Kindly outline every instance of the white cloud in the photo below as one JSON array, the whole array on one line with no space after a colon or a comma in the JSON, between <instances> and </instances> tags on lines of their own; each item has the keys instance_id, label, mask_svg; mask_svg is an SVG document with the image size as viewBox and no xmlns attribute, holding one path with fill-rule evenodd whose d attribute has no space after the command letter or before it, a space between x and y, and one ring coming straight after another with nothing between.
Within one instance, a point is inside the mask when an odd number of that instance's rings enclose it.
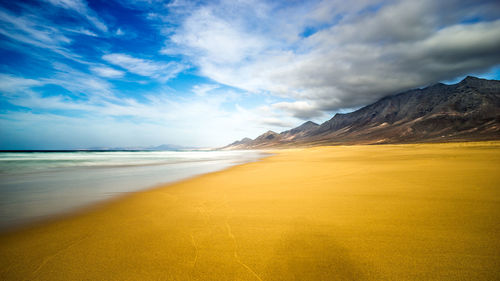
<instances>
[{"instance_id":1,"label":"white cloud","mask_svg":"<svg viewBox=\"0 0 500 281\"><path fill-rule=\"evenodd\" d=\"M75 33L84 34L90 36L95 36L96 34L82 27L67 27L54 25L51 21L45 18L36 11L32 11L28 9L23 14L17 15L0 8L0 33L11 40L5 40L5 47L11 48L18 52L20 51L38 59L43 60L51 61L55 59L52 53L41 55L24 45L28 45L48 50L63 57L86 65L88 62L82 59L80 55L70 51L69 46L74 42L69 38Z\"/></svg>"},{"instance_id":2,"label":"white cloud","mask_svg":"<svg viewBox=\"0 0 500 281\"><path fill-rule=\"evenodd\" d=\"M56 71L53 77L40 79L43 83L57 85L62 87L73 93L73 95L86 97L90 99L100 99L104 98L109 99L117 99L113 93L113 87L111 83L94 75L89 74L79 71L64 64L57 63L53 63L53 66Z\"/></svg>"},{"instance_id":3,"label":"white cloud","mask_svg":"<svg viewBox=\"0 0 500 281\"><path fill-rule=\"evenodd\" d=\"M87 3L82 0L44 0L55 6L57 6L65 9L72 10L79 14L85 18L101 31L103 32L107 32L108 28L104 22L102 22L88 6Z\"/></svg>"},{"instance_id":4,"label":"white cloud","mask_svg":"<svg viewBox=\"0 0 500 281\"><path fill-rule=\"evenodd\" d=\"M28 79L14 76L7 74L0 73L0 92L7 93L13 93L17 92L24 91L31 88L32 87L43 85L44 83L40 81L32 79Z\"/></svg>"},{"instance_id":5,"label":"white cloud","mask_svg":"<svg viewBox=\"0 0 500 281\"><path fill-rule=\"evenodd\" d=\"M163 53L181 53L198 67L201 74L219 83L257 93L262 92L291 99L292 102L275 105L273 109L285 111L292 116L305 119L328 112L365 105L386 95L467 74L486 70L500 64L500 8L492 1L475 2L426 0L422 1L354 1L347 3L343 1L318 1L289 3L286 7L264 1L219 2L198 6L180 21L181 26L172 35L168 35ZM486 18L486 22L465 22L471 18ZM310 30L310 35L304 38L300 35L306 30Z\"/></svg>"},{"instance_id":6,"label":"white cloud","mask_svg":"<svg viewBox=\"0 0 500 281\"><path fill-rule=\"evenodd\" d=\"M81 28L77 30L73 30L69 29L67 30L70 31L77 33L83 34L88 36L97 37L97 34L87 29Z\"/></svg>"},{"instance_id":7,"label":"white cloud","mask_svg":"<svg viewBox=\"0 0 500 281\"><path fill-rule=\"evenodd\" d=\"M184 65L172 61L170 62L162 62L156 61L137 58L131 56L126 54L115 53L111 54L103 55L103 59L113 64L121 67L132 73L144 76L155 78L164 81L168 80L176 76L177 74L185 69Z\"/></svg>"},{"instance_id":8,"label":"white cloud","mask_svg":"<svg viewBox=\"0 0 500 281\"><path fill-rule=\"evenodd\" d=\"M233 141L234 138L255 137L270 126L278 130L295 122L289 122L265 108L254 108L246 109L239 106L235 108L230 105L240 98L231 91L216 89L217 85L203 84L193 88L194 95L176 96L168 92L158 91L143 96L143 100L139 101L133 98L119 98L114 94L111 86L103 80L97 79L59 64L59 73L54 77L49 79L35 80L25 79L9 75L0 75L0 81L11 92L4 95L5 100L14 105L29 108L32 113L10 112L5 116L0 116L3 129L11 132L13 128L29 127L34 128L44 128L52 134L62 130L66 133L58 138L61 142L77 144L85 142L75 136L81 136L82 130L96 138L102 138L108 141L112 140L114 145L146 145L166 143L184 144L202 146L221 146ZM72 91L71 96L66 96L65 92L57 93L53 92L48 95L36 92L33 87L47 84L55 84ZM38 138L40 142L55 143L41 134ZM121 139L105 137L111 131ZM46 114L35 114L41 110L58 113ZM150 136L137 139L137 132ZM100 129L107 126L111 129L107 132ZM88 147L93 140L85 138ZM66 111L72 111L71 118L66 115ZM107 146L111 143L100 143Z\"/></svg>"},{"instance_id":9,"label":"white cloud","mask_svg":"<svg viewBox=\"0 0 500 281\"><path fill-rule=\"evenodd\" d=\"M70 43L72 41L58 30L43 22L43 20L39 18L31 16L14 16L5 11L0 9L0 21L3 25L0 25L0 33L15 40L32 45L44 48L56 48L62 45Z\"/></svg>"},{"instance_id":10,"label":"white cloud","mask_svg":"<svg viewBox=\"0 0 500 281\"><path fill-rule=\"evenodd\" d=\"M192 91L194 93L198 96L205 96L207 93L220 87L219 85L213 84L199 84L201 85L197 85L193 86Z\"/></svg>"},{"instance_id":11,"label":"white cloud","mask_svg":"<svg viewBox=\"0 0 500 281\"><path fill-rule=\"evenodd\" d=\"M77 102L73 101L67 97L61 95L53 96L43 96L35 92L31 91L24 91L23 94L13 98L12 97L8 99L10 103L16 105L28 108L37 110L41 109L48 110L72 110L87 111L96 108L85 103Z\"/></svg>"},{"instance_id":12,"label":"white cloud","mask_svg":"<svg viewBox=\"0 0 500 281\"><path fill-rule=\"evenodd\" d=\"M190 47L191 55L202 56L206 59L210 60L209 63L216 63L221 65L225 65L239 62L260 52L264 46L262 43L262 39L253 34L245 33L237 23L226 21L214 15L211 9L207 8L201 8L193 13L184 23L181 31L175 34L170 38L172 42L177 45ZM182 52L185 50L170 50L167 48L163 50L163 53Z\"/></svg>"},{"instance_id":13,"label":"white cloud","mask_svg":"<svg viewBox=\"0 0 500 281\"><path fill-rule=\"evenodd\" d=\"M116 70L116 69L105 66L96 66L90 68L93 72L102 77L109 78L119 78L123 77L125 73L122 71Z\"/></svg>"}]
</instances>

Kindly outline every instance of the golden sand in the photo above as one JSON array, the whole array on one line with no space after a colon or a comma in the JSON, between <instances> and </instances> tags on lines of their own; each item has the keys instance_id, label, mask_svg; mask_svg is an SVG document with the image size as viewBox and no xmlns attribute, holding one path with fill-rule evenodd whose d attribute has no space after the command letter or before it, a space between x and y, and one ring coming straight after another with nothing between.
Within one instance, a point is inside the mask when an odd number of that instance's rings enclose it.
<instances>
[{"instance_id":1,"label":"golden sand","mask_svg":"<svg viewBox=\"0 0 500 281\"><path fill-rule=\"evenodd\" d=\"M278 151L275 156L171 185L133 194L79 214L16 232L0 235L0 280L498 280L500 273L500 142L482 143L324 147Z\"/></svg>"}]
</instances>

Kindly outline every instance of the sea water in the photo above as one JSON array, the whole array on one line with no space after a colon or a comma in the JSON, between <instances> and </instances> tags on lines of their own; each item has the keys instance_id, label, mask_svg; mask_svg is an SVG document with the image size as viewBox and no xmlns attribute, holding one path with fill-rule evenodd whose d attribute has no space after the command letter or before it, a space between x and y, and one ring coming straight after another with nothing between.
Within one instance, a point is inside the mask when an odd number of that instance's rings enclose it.
<instances>
[{"instance_id":1,"label":"sea water","mask_svg":"<svg viewBox=\"0 0 500 281\"><path fill-rule=\"evenodd\" d=\"M70 211L89 204L111 198L118 195L188 178L198 175L223 169L238 164L255 161L265 156L264 152L252 151L65 151L63 152L0 152L0 230L49 217L53 215Z\"/></svg>"}]
</instances>

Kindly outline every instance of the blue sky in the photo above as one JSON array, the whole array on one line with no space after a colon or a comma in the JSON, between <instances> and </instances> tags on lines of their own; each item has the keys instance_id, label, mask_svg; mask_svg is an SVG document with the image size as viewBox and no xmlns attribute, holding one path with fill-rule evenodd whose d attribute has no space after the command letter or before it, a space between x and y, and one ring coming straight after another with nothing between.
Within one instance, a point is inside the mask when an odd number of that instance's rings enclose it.
<instances>
[{"instance_id":1,"label":"blue sky","mask_svg":"<svg viewBox=\"0 0 500 281\"><path fill-rule=\"evenodd\" d=\"M411 88L420 87L441 81L454 82L469 74L491 79L500 79L500 6L494 1L365 1L264 1L252 0L230 1L117 1L45 0L41 1L1 1L0 9L0 149L68 149L98 147L159 145L164 143L206 147L219 146L247 136L253 138L269 129L280 131L300 124L306 120L323 122L339 111L345 112L373 102L386 95Z\"/></svg>"}]
</instances>

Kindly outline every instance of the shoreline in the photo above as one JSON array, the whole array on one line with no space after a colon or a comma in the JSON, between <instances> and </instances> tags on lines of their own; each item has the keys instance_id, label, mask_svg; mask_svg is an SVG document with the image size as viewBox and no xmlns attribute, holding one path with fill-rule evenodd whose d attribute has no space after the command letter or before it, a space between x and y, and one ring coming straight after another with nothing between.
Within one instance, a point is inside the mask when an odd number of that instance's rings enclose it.
<instances>
[{"instance_id":1,"label":"shoreline","mask_svg":"<svg viewBox=\"0 0 500 281\"><path fill-rule=\"evenodd\" d=\"M74 207L70 209L51 214L46 215L28 220L18 224L14 224L10 226L0 228L0 235L24 231L62 220L66 220L86 213L94 211L113 203L127 198L128 197L138 193L145 192L161 188L166 188L171 185L179 184L179 183L200 177L208 174L221 172L232 168L238 166L261 161L263 159L273 156L273 153L263 150L255 150L255 152L261 154L261 156L252 160L247 160L247 162L234 164L215 171L203 172L183 178L156 184L146 186L142 188L138 188L131 191L119 192L113 192L116 194L106 198ZM214 160L202 160L193 162L194 163L202 163ZM100 167L81 167L84 169L100 169ZM157 166L164 165L166 164L157 164L149 166ZM140 165L140 167L147 167L144 165ZM187 161L183 163L191 163Z\"/></svg>"},{"instance_id":2,"label":"shoreline","mask_svg":"<svg viewBox=\"0 0 500 281\"><path fill-rule=\"evenodd\" d=\"M476 142L470 143L414 144L317 147L273 150L276 154L248 163L131 193L99 203L92 207L23 229L0 234L0 264L8 270L0 270L0 277L5 280L24 279L121 279L138 280L142 279L225 280L273 280L287 277L305 280L336 279L364 280L391 279L427 280L434 279L452 280L458 278L487 280L499 273L495 266L499 261L500 242L496 238L499 229L496 223L500 217L499 167L494 165L500 160L500 142Z\"/></svg>"}]
</instances>

